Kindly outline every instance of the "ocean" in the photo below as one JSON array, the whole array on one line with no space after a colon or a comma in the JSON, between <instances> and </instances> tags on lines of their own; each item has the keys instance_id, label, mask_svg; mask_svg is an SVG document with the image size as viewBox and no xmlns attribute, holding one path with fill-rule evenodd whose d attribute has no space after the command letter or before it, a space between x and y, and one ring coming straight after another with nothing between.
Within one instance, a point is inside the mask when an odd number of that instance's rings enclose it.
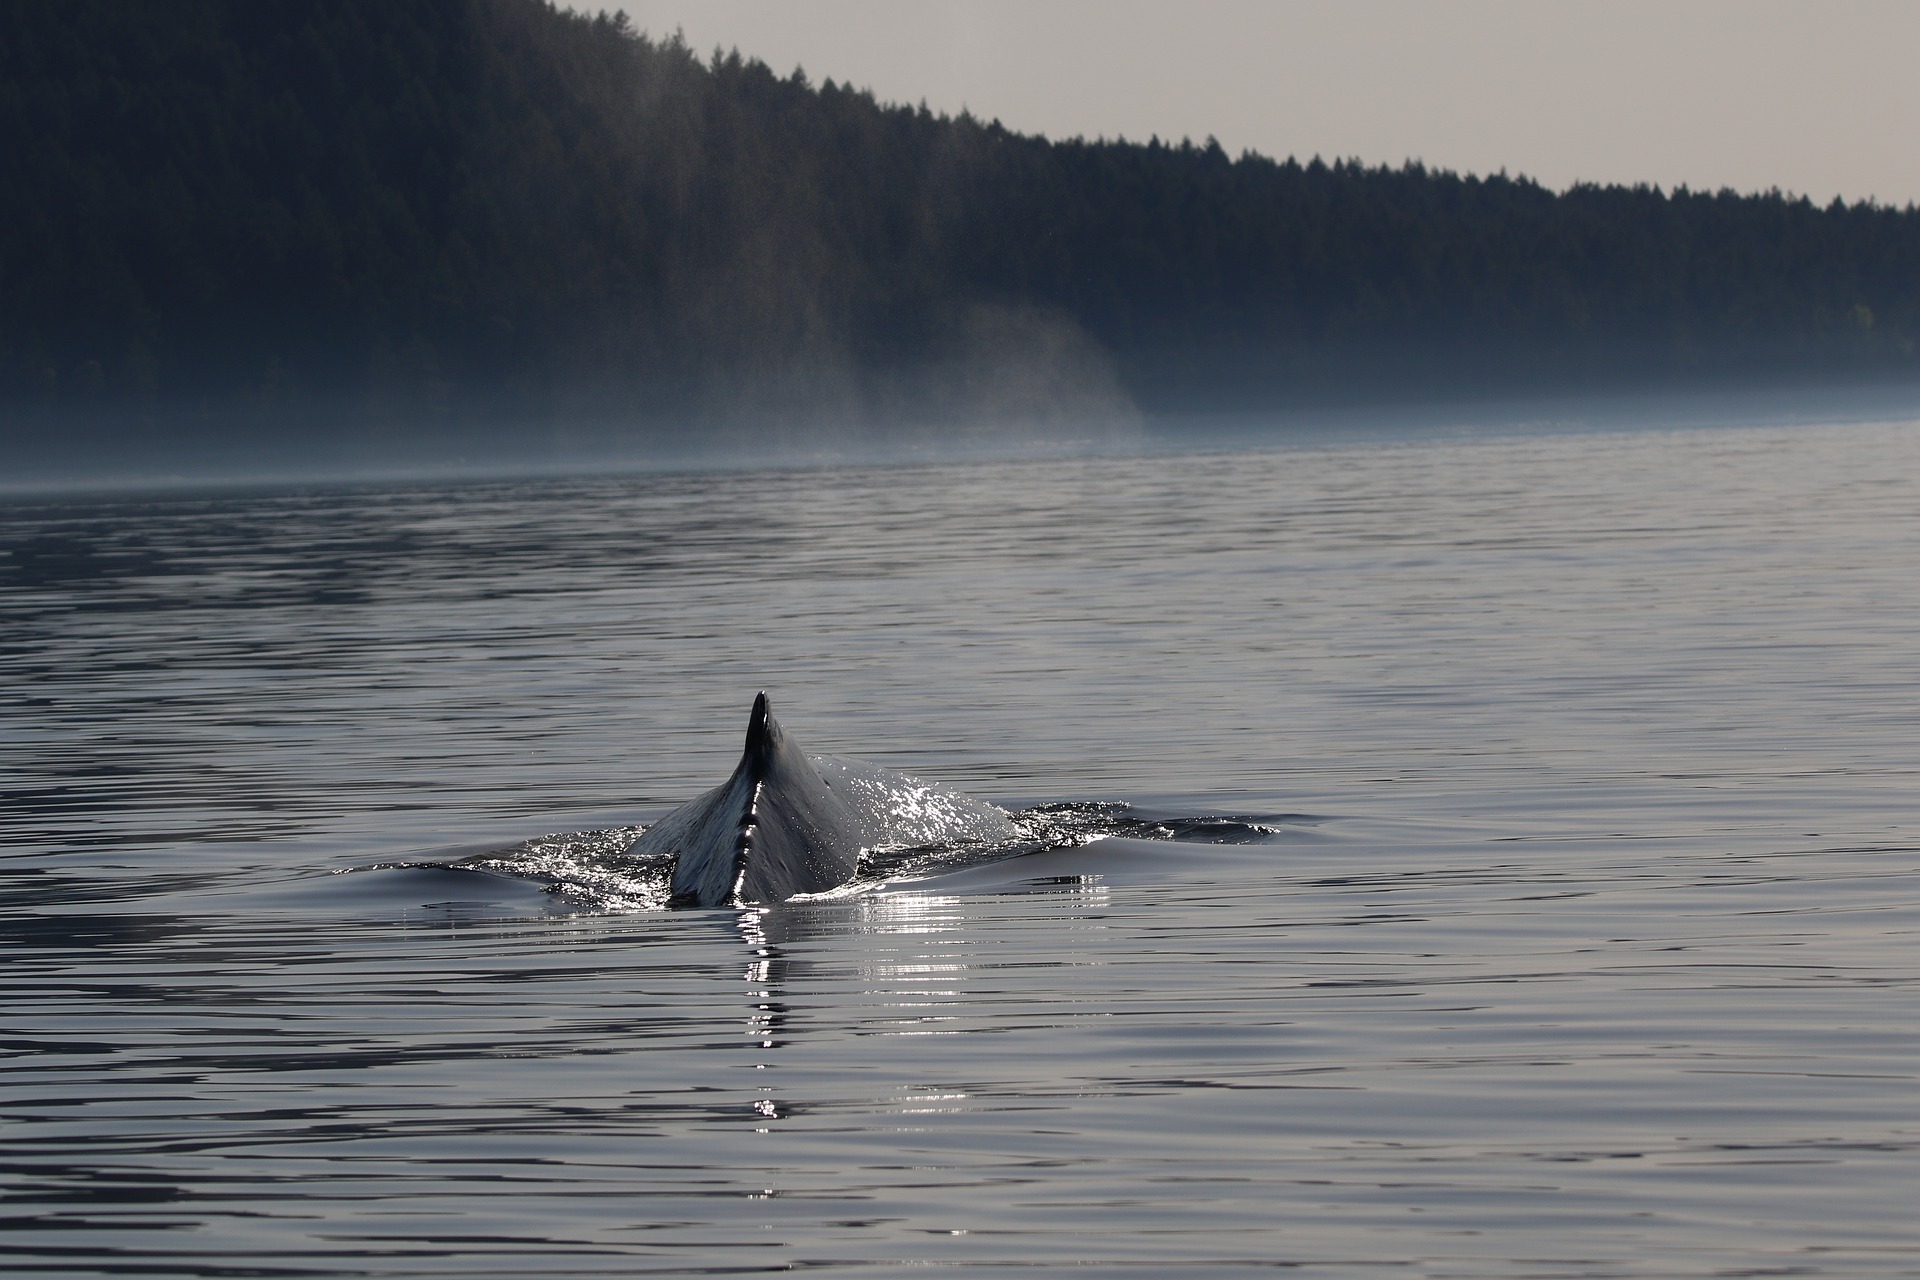
<instances>
[{"instance_id":1,"label":"ocean","mask_svg":"<svg viewBox=\"0 0 1920 1280\"><path fill-rule=\"evenodd\" d=\"M0 1265L10 1276L629 1276L763 1273L1607 1277L1920 1276L1920 422L1335 438L1125 455L6 497L0 518ZM845 892L764 909L666 911L658 871L621 858L633 832L728 774L758 689L802 746L919 773L1015 811L1029 839L988 859L940 849L877 865Z\"/></svg>"}]
</instances>

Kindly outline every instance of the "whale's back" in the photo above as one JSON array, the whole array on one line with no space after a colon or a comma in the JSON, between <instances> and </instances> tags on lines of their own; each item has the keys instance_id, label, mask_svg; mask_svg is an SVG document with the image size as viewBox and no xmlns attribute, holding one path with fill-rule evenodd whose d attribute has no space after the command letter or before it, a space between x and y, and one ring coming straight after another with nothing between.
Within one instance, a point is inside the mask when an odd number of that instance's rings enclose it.
<instances>
[{"instance_id":1,"label":"whale's back","mask_svg":"<svg viewBox=\"0 0 1920 1280\"><path fill-rule=\"evenodd\" d=\"M901 849L941 843L1000 840L1018 835L1007 813L950 788L859 760L804 754L773 718L764 692L755 700L741 761L727 781L669 814L644 832L628 850L632 855L673 857L672 905L711 907L737 902L780 902L797 894L825 892L854 878L863 851Z\"/></svg>"}]
</instances>

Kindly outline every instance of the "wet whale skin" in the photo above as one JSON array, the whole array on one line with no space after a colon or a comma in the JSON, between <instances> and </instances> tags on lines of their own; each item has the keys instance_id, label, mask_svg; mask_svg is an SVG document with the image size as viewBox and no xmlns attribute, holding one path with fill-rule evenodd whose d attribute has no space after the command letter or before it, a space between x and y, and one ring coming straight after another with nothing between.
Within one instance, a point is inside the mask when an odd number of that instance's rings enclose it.
<instances>
[{"instance_id":1,"label":"wet whale skin","mask_svg":"<svg viewBox=\"0 0 1920 1280\"><path fill-rule=\"evenodd\" d=\"M780 902L800 894L823 893L855 878L863 851L1012 838L1019 833L1007 812L941 785L852 758L807 755L778 724L764 692L755 697L741 760L727 781L677 809L646 830L628 849L629 854L674 858L670 905L691 907Z\"/></svg>"}]
</instances>

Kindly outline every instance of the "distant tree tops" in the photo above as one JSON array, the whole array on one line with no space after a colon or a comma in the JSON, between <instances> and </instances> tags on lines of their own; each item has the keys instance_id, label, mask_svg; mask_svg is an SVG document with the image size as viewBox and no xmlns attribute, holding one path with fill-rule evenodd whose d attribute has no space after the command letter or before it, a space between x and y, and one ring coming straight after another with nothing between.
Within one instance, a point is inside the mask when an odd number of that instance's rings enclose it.
<instances>
[{"instance_id":1,"label":"distant tree tops","mask_svg":"<svg viewBox=\"0 0 1920 1280\"><path fill-rule=\"evenodd\" d=\"M1228 155L1217 144L1048 141L975 119L877 103L868 93L634 33L623 17L590 17L522 0L9 0L0 24L0 402L10 410L218 413L281 406L396 417L589 413L678 421L813 402L876 404L952 386L956 359L983 370L1046 341L1106 367L1127 395L1148 406L1262 404L1403 380L1496 386L1789 370L1822 376L1920 373L1920 211L1760 194L1583 186L1558 194L1523 178Z\"/></svg>"}]
</instances>

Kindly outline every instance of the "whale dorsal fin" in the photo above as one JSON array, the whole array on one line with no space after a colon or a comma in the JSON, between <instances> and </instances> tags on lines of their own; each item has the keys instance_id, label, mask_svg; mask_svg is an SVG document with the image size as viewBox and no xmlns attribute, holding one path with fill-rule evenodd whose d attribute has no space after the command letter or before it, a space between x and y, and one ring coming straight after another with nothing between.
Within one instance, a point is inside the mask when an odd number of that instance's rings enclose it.
<instances>
[{"instance_id":1,"label":"whale dorsal fin","mask_svg":"<svg viewBox=\"0 0 1920 1280\"><path fill-rule=\"evenodd\" d=\"M769 750L775 727L771 714L769 700L765 691L759 691L751 709L744 747L744 756L751 757Z\"/></svg>"},{"instance_id":2,"label":"whale dorsal fin","mask_svg":"<svg viewBox=\"0 0 1920 1280\"><path fill-rule=\"evenodd\" d=\"M752 703L741 759L727 781L661 819L632 844L629 854L673 857L670 906L718 907L740 903L772 903L832 889L854 878L864 849L927 844L946 839L993 840L1018 834L1005 813L944 787L856 760L809 756L772 716L768 695L761 690Z\"/></svg>"},{"instance_id":3,"label":"whale dorsal fin","mask_svg":"<svg viewBox=\"0 0 1920 1280\"><path fill-rule=\"evenodd\" d=\"M799 893L819 893L851 880L867 837L866 827L771 715L770 702L764 690L754 699L741 758L728 781L662 819L630 847L630 852L671 855L675 858L670 904L713 907L735 902L780 902Z\"/></svg>"}]
</instances>

